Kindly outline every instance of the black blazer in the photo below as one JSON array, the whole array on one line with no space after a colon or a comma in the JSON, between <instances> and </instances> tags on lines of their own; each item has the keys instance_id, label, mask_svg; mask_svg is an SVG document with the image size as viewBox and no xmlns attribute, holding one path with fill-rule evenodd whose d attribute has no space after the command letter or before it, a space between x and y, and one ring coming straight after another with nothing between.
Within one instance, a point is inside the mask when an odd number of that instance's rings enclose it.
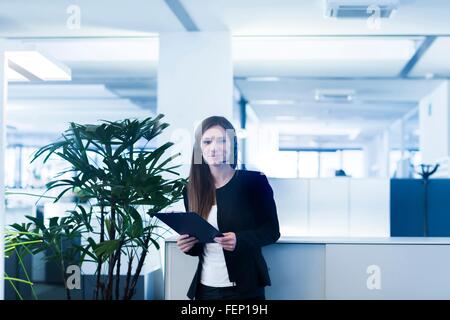
<instances>
[{"instance_id":1,"label":"black blazer","mask_svg":"<svg viewBox=\"0 0 450 320\"><path fill-rule=\"evenodd\" d=\"M272 189L265 175L256 171L236 170L231 180L221 188L216 189L217 213L218 228L222 232L234 232L237 240L235 250L231 251L223 250L230 281L236 283L236 289L240 292L254 289L259 286L271 285L267 266L260 247L276 242L280 237L278 217ZM198 243L185 254L199 257L199 262L187 295L190 299L194 299L198 283L200 282L200 276L203 257L203 244ZM186 187L183 191L185 209L189 211Z\"/></svg>"}]
</instances>

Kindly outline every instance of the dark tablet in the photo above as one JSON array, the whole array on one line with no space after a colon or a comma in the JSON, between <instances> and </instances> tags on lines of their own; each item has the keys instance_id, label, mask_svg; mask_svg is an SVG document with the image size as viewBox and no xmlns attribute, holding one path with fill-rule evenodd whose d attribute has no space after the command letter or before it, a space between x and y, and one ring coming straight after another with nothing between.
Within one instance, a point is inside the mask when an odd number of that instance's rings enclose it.
<instances>
[{"instance_id":1,"label":"dark tablet","mask_svg":"<svg viewBox=\"0 0 450 320\"><path fill-rule=\"evenodd\" d=\"M181 235L186 234L196 237L200 243L211 243L215 242L213 237L222 236L222 233L195 212L161 212L153 214L155 216Z\"/></svg>"}]
</instances>

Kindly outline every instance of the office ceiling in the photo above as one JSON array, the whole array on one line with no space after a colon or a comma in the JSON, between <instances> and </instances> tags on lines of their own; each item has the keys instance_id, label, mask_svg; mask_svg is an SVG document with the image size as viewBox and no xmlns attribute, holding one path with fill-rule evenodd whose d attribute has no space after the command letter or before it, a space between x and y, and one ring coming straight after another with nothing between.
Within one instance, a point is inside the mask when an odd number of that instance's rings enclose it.
<instances>
[{"instance_id":1,"label":"office ceiling","mask_svg":"<svg viewBox=\"0 0 450 320\"><path fill-rule=\"evenodd\" d=\"M171 31L185 31L182 25L163 0L129 0L125 1L115 0L97 0L93 1L85 0L71 1L35 0L31 1L23 0L6 0L0 2L0 37L13 38L21 37L30 38L98 37L133 37L154 35L160 32ZM80 28L73 28L76 24L72 18L79 14Z\"/></svg>"},{"instance_id":2,"label":"office ceiling","mask_svg":"<svg viewBox=\"0 0 450 320\"><path fill-rule=\"evenodd\" d=\"M251 108L262 122L276 126L282 135L287 136L307 135L312 136L320 131L323 126L330 128L352 128L360 130L361 134L352 140L348 140L348 134L341 135L332 141L332 134L327 136L334 145L338 139L342 142L338 145L356 147L387 128L398 119L402 118L416 108L419 100L438 85L439 80L404 80L400 79L384 80L321 80L284 78L262 81L252 78L236 80L236 84L249 102ZM316 90L350 90L354 92L353 101L335 102L316 101L315 96ZM419 122L412 122L405 133L412 134L417 128ZM296 140L290 139L282 143L282 147L296 147L291 144ZM303 139L303 144L297 147L308 147L313 139L307 141ZM329 143L322 146L333 147ZM305 127L311 129L305 132Z\"/></svg>"},{"instance_id":3,"label":"office ceiling","mask_svg":"<svg viewBox=\"0 0 450 320\"><path fill-rule=\"evenodd\" d=\"M450 25L447 20L450 9L450 2L446 0L399 0L399 8L394 18L383 21L379 30L368 29L365 21L338 21L324 17L324 0L179 0L175 1L171 0L130 0L126 1L114 0L90 0L66 1L40 0L29 1L25 0L13 0L0 2L0 37L54 37L139 36L168 31L184 31L184 27L172 12L167 3L180 3L201 31L230 30L233 35L256 35L260 36L275 35L365 35L369 34L400 35L450 34ZM67 28L67 19L71 14L70 7L73 3L78 6L81 15L81 28L76 30Z\"/></svg>"},{"instance_id":4,"label":"office ceiling","mask_svg":"<svg viewBox=\"0 0 450 320\"><path fill-rule=\"evenodd\" d=\"M400 0L398 10L393 18L382 22L379 30L369 29L365 20L347 21L324 18L324 0L215 0L206 2L202 0L183 0L182 2L193 19L201 30L217 30L224 29L231 30L232 34L241 36L296 35L419 35L438 34L445 35L450 34L450 24L448 20L448 12L450 12L450 2L445 0ZM372 3L377 1L368 1Z\"/></svg>"},{"instance_id":5,"label":"office ceiling","mask_svg":"<svg viewBox=\"0 0 450 320\"><path fill-rule=\"evenodd\" d=\"M165 32L185 32L187 22L186 17L180 18L180 6L200 31L229 30L233 36L233 54L236 83L258 117L261 121L285 128L317 123L338 127L360 127L361 132L356 139L349 141L347 136L328 137L330 142L356 144L367 140L416 107L418 101L440 81L450 76L450 21L446 15L450 10L450 1L439 0L400 0L397 14L391 19L382 21L379 29L368 28L366 21L347 21L324 18L324 0L296 0L183 0L77 1L81 20L80 29L68 28L71 1L32 0L0 1L0 37L35 44L72 68L73 79L72 83L42 84L11 84L8 118L12 127L30 130L58 132L62 126L52 125L57 114L59 123L65 124L69 119L83 121L109 117L150 115L157 111L156 85L158 54L158 35ZM349 103L317 102L314 96L316 89L341 89L354 91L354 99ZM420 47L433 36L438 36L418 58L414 57ZM414 58L418 61L404 77L400 75ZM42 125L33 129L24 125L38 120ZM268 77L279 77L274 81L261 81ZM43 112L32 114L33 108L39 108ZM414 122L410 130L415 131L418 124ZM55 117L49 116L54 107ZM296 130L288 130L292 136ZM277 104L266 103L271 100Z\"/></svg>"},{"instance_id":6,"label":"office ceiling","mask_svg":"<svg viewBox=\"0 0 450 320\"><path fill-rule=\"evenodd\" d=\"M415 68L411 71L411 76L415 76L419 77L424 76L428 74L432 74L439 77L450 77L450 37L439 37L428 50L418 62Z\"/></svg>"},{"instance_id":7,"label":"office ceiling","mask_svg":"<svg viewBox=\"0 0 450 320\"><path fill-rule=\"evenodd\" d=\"M25 43L33 43L42 51L51 55L71 68L73 81L48 84L44 83L10 83L9 101L7 111L7 121L11 128L17 128L17 132L27 132L52 136L66 129L70 121L82 123L94 122L100 119L116 120L130 117L141 118L154 115L156 111L156 74L158 58L158 38L153 37L142 39L131 38L109 39L64 39L24 40Z\"/></svg>"}]
</instances>

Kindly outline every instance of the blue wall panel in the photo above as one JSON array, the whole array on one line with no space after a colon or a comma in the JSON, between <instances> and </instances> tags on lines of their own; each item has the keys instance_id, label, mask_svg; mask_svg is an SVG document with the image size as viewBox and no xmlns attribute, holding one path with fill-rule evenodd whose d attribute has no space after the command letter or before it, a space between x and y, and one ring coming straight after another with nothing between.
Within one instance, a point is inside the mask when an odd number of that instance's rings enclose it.
<instances>
[{"instance_id":1,"label":"blue wall panel","mask_svg":"<svg viewBox=\"0 0 450 320\"><path fill-rule=\"evenodd\" d=\"M419 179L391 179L391 186L390 208L391 226L391 236L424 236L425 210L425 205L427 202L428 212L428 236L442 237L446 236L450 236L450 179L430 179L428 183L427 192L423 181ZM424 200L427 194L427 201Z\"/></svg>"},{"instance_id":2,"label":"blue wall panel","mask_svg":"<svg viewBox=\"0 0 450 320\"><path fill-rule=\"evenodd\" d=\"M429 216L428 220L429 232L429 236L450 236L450 179L433 179L429 181L428 190L428 208Z\"/></svg>"},{"instance_id":3,"label":"blue wall panel","mask_svg":"<svg viewBox=\"0 0 450 320\"><path fill-rule=\"evenodd\" d=\"M391 236L424 236L423 228L425 199L424 198L424 186L422 180L414 179L391 179L390 198L390 212L391 222L390 226L391 230Z\"/></svg>"}]
</instances>

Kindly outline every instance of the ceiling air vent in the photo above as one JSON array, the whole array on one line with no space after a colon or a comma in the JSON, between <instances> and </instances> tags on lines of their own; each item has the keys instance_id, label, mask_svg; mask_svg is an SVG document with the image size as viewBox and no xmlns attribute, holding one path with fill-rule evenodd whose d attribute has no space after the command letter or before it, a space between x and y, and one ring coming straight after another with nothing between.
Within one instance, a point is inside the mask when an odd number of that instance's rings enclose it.
<instances>
[{"instance_id":1,"label":"ceiling air vent","mask_svg":"<svg viewBox=\"0 0 450 320\"><path fill-rule=\"evenodd\" d=\"M315 93L315 97L316 101L321 102L350 102L354 99L355 91L350 89L317 89Z\"/></svg>"},{"instance_id":2,"label":"ceiling air vent","mask_svg":"<svg viewBox=\"0 0 450 320\"><path fill-rule=\"evenodd\" d=\"M397 8L398 0L376 0L372 1L356 0L325 0L325 16L340 19L368 19L369 17L390 18Z\"/></svg>"}]
</instances>

